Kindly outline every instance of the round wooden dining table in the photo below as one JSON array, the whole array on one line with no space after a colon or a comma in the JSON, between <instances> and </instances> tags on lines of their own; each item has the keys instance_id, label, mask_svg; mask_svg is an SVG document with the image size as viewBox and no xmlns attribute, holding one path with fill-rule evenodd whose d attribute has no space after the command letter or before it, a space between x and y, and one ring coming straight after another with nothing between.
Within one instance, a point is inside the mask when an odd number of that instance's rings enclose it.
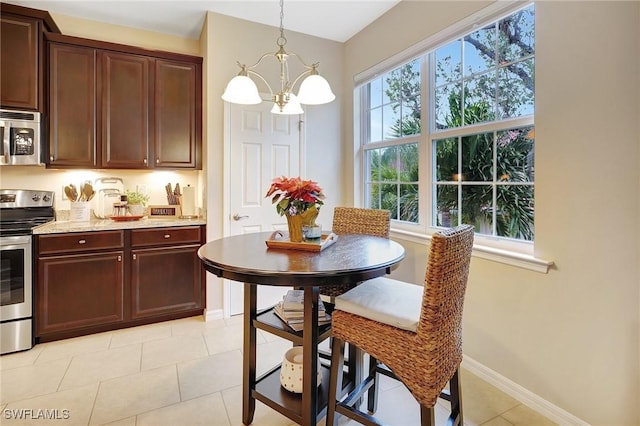
<instances>
[{"instance_id":1,"label":"round wooden dining table","mask_svg":"<svg viewBox=\"0 0 640 426\"><path fill-rule=\"evenodd\" d=\"M326 413L328 389L328 368L318 365L318 343L330 336L330 325L318 325L318 301L321 287L325 285L353 284L390 273L405 256L405 250L399 243L383 238L364 235L348 234L336 236L332 234L328 238L336 238L334 242L321 250L310 250L303 245L290 245L298 249L267 247L266 240L273 241L273 233L261 232L226 237L206 243L199 249L198 254L206 270L214 275L244 284L243 400L242 422L248 426L253 420L256 398L301 425L315 425ZM303 394L294 394L281 387L279 379L280 365L256 379L256 329L263 330L292 341L294 345L303 345ZM273 313L273 309L257 312L257 285L290 286L304 289L304 314L303 331L296 332L291 329ZM318 371L321 379L318 384Z\"/></svg>"}]
</instances>

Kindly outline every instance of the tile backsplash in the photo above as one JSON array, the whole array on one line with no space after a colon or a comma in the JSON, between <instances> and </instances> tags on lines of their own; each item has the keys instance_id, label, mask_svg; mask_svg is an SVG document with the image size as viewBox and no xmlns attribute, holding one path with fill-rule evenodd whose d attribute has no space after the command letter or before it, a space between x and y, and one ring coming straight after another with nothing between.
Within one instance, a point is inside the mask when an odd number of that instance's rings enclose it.
<instances>
[{"instance_id":1,"label":"tile backsplash","mask_svg":"<svg viewBox=\"0 0 640 426\"><path fill-rule=\"evenodd\" d=\"M171 183L173 188L177 182L182 187L189 185L197 187L197 194L196 201L198 206L203 206L203 198L202 171L155 171L133 170L61 170L47 169L42 166L2 166L0 170L0 189L27 189L55 191L54 208L62 214L70 209L70 203L63 194L63 187L71 183L77 186L86 180L93 181L98 178L105 177L119 177L123 180L125 190L135 190L142 187L150 197L149 204L167 204L165 185Z\"/></svg>"}]
</instances>

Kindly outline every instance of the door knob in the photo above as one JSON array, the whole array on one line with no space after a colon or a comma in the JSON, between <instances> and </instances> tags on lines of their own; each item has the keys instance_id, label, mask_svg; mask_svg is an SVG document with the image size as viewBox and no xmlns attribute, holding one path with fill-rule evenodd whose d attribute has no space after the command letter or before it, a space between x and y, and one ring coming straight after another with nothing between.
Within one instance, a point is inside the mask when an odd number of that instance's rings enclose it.
<instances>
[{"instance_id":1,"label":"door knob","mask_svg":"<svg viewBox=\"0 0 640 426\"><path fill-rule=\"evenodd\" d=\"M237 213L233 215L233 219L236 221L245 220L243 219L247 219L250 217L247 215L240 215Z\"/></svg>"}]
</instances>

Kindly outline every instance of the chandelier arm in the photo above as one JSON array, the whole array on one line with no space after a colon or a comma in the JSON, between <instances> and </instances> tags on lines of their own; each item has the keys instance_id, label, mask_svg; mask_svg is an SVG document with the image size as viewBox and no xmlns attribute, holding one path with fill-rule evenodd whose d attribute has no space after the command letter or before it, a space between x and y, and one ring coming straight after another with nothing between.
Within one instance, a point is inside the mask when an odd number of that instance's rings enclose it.
<instances>
[{"instance_id":1,"label":"chandelier arm","mask_svg":"<svg viewBox=\"0 0 640 426\"><path fill-rule=\"evenodd\" d=\"M248 74L251 74L257 77L264 82L268 89L272 98L274 97L274 93L271 87L268 83L264 77L263 77L258 73L248 68L246 70Z\"/></svg>"},{"instance_id":2,"label":"chandelier arm","mask_svg":"<svg viewBox=\"0 0 640 426\"><path fill-rule=\"evenodd\" d=\"M240 61L237 61L238 66L243 67L247 70L251 70L258 66L264 59L265 58L271 56L275 57L276 56L278 52L269 52L264 54L263 54L256 63L250 66L243 65L238 62Z\"/></svg>"},{"instance_id":3,"label":"chandelier arm","mask_svg":"<svg viewBox=\"0 0 640 426\"><path fill-rule=\"evenodd\" d=\"M291 92L293 90L297 82L302 78L308 75L311 75L312 73L312 68L310 68L301 73L289 86Z\"/></svg>"},{"instance_id":4,"label":"chandelier arm","mask_svg":"<svg viewBox=\"0 0 640 426\"><path fill-rule=\"evenodd\" d=\"M286 53L290 56L295 56L302 65L306 68L310 70L319 66L319 62L313 63L309 65L303 60L301 56L294 52L289 51L289 52Z\"/></svg>"}]
</instances>

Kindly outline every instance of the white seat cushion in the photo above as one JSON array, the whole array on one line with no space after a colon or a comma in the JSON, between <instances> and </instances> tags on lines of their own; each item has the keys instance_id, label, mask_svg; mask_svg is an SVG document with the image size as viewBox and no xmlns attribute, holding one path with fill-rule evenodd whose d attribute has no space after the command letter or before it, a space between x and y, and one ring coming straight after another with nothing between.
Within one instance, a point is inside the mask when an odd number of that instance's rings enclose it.
<instances>
[{"instance_id":1,"label":"white seat cushion","mask_svg":"<svg viewBox=\"0 0 640 426\"><path fill-rule=\"evenodd\" d=\"M357 315L409 331L416 332L420 315L423 291L424 287L384 277L380 277L366 281L341 295L335 298L335 307L340 310Z\"/></svg>"}]
</instances>

